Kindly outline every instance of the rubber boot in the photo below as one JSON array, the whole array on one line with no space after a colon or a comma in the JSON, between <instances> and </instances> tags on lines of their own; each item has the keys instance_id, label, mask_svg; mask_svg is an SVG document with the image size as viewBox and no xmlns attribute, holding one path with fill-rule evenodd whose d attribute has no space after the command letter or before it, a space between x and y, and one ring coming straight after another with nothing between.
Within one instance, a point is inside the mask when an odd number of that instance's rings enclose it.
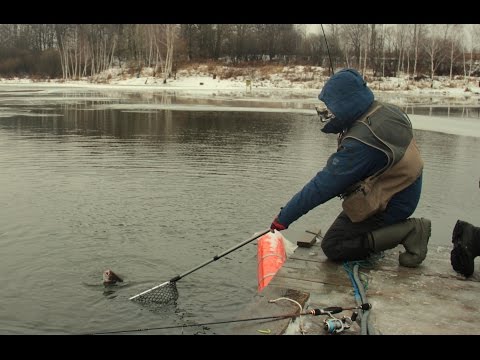
<instances>
[{"instance_id":1,"label":"rubber boot","mask_svg":"<svg viewBox=\"0 0 480 360\"><path fill-rule=\"evenodd\" d=\"M480 255L480 228L474 226L464 221L458 220L453 230L452 237L452 241L454 246L451 252L451 262L453 269L466 277L468 277L472 275L474 271L474 258Z\"/></svg>"},{"instance_id":2,"label":"rubber boot","mask_svg":"<svg viewBox=\"0 0 480 360\"><path fill-rule=\"evenodd\" d=\"M422 263L426 256L428 249L428 243L431 233L431 221L424 218L410 218L402 222L381 228L372 232L367 235L369 246L374 252L378 252L393 248L402 243L405 248L406 252L402 252L399 256L399 264L406 267L416 267Z\"/></svg>"}]
</instances>

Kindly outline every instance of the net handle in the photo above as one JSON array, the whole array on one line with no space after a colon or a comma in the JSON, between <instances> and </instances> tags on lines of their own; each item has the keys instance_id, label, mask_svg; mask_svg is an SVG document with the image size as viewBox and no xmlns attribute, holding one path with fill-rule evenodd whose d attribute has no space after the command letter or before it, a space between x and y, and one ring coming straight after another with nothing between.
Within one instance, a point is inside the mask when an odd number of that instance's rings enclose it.
<instances>
[{"instance_id":1,"label":"net handle","mask_svg":"<svg viewBox=\"0 0 480 360\"><path fill-rule=\"evenodd\" d=\"M160 287L168 285L170 283L175 284L175 282L179 280L185 276L221 258L239 248L264 235L272 230L266 229L258 234L227 250L215 256L211 259L187 271L180 275L175 276L175 277L168 281L149 289L129 298L129 300L133 300Z\"/></svg>"},{"instance_id":2,"label":"net handle","mask_svg":"<svg viewBox=\"0 0 480 360\"><path fill-rule=\"evenodd\" d=\"M187 271L180 275L178 275L170 280L170 282L174 282L179 280L185 276L211 263L219 259L245 245L255 240L264 235L270 231L271 231L270 228L269 228L252 237L233 247L221 253L216 255L211 259Z\"/></svg>"}]
</instances>

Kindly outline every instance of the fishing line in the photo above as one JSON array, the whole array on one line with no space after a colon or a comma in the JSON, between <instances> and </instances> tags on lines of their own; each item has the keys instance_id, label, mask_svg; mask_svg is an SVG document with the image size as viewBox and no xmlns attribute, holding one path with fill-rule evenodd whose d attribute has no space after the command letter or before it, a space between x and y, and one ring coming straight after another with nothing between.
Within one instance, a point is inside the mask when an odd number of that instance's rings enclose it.
<instances>
[{"instance_id":1,"label":"fishing line","mask_svg":"<svg viewBox=\"0 0 480 360\"><path fill-rule=\"evenodd\" d=\"M270 316L249 318L244 319L230 320L194 324L176 325L160 327L132 329L130 330L124 330L101 332L91 333L87 335L102 335L122 333L129 332L134 332L155 330L159 330L190 327L222 324L251 321L268 320L278 320L300 316L297 314L291 314L289 315Z\"/></svg>"}]
</instances>

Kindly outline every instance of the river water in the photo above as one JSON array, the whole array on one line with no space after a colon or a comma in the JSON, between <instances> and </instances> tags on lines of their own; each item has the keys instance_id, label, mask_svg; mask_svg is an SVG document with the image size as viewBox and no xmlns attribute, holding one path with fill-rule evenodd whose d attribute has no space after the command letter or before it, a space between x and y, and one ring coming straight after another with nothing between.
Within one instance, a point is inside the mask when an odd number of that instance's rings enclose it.
<instances>
[{"instance_id":1,"label":"river water","mask_svg":"<svg viewBox=\"0 0 480 360\"><path fill-rule=\"evenodd\" d=\"M315 101L308 98L273 98L265 96L259 100L228 94L222 97L188 96L173 92L165 93L69 88L16 87L2 86L0 90L0 286L0 334L76 334L118 331L141 334L222 334L222 325L202 326L183 326L231 319L256 293L256 248L253 242L177 281L179 299L175 305L153 309L128 300L132 296L199 265L267 228L282 205L321 169L336 146L336 138L320 132L322 125L312 110ZM424 190L415 215L432 219L430 250L450 245L452 228L458 218L480 225L480 139L475 136L463 136L415 129L417 141L425 161ZM284 235L293 240L307 229L327 229L341 209L340 201L333 199L294 222ZM434 117L467 116L478 122L478 109L454 107L436 113L418 108L411 111ZM109 267L125 280L117 286L103 287L102 272ZM169 327L169 329L136 332L132 330Z\"/></svg>"}]
</instances>

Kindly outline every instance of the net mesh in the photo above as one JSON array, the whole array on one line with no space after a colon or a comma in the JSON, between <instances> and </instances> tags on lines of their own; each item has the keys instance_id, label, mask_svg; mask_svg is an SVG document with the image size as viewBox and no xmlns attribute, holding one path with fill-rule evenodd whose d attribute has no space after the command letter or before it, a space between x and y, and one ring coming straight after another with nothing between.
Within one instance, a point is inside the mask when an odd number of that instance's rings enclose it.
<instances>
[{"instance_id":1,"label":"net mesh","mask_svg":"<svg viewBox=\"0 0 480 360\"><path fill-rule=\"evenodd\" d=\"M144 304L167 304L175 302L178 298L179 295L176 286L176 282L168 282L160 286L152 289L131 299L138 302Z\"/></svg>"}]
</instances>

